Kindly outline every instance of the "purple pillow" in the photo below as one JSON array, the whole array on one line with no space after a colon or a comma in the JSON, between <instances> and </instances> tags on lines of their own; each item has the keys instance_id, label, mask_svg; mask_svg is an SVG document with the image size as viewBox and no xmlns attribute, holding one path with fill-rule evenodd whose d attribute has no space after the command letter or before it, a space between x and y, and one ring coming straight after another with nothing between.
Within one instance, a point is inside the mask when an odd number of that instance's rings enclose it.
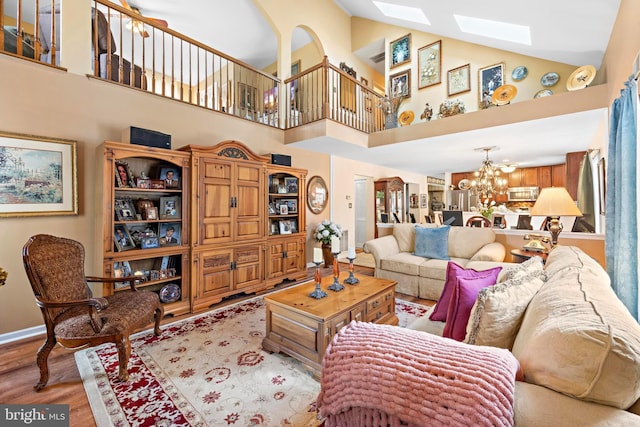
<instances>
[{"instance_id":1,"label":"purple pillow","mask_svg":"<svg viewBox=\"0 0 640 427\"><path fill-rule=\"evenodd\" d=\"M450 261L447 265L446 278L442 293L429 317L430 320L435 321L446 321L448 308L452 293L459 277L469 278L490 276L493 280L493 283L495 283L502 267L496 267L491 269L479 271L472 269L465 269L455 263Z\"/></svg>"},{"instance_id":2,"label":"purple pillow","mask_svg":"<svg viewBox=\"0 0 640 427\"><path fill-rule=\"evenodd\" d=\"M459 341L463 341L465 337L467 324L474 304L480 291L485 288L496 284L495 279L489 276L484 277L468 278L462 277L458 278L452 294L448 309L446 322L442 336Z\"/></svg>"}]
</instances>

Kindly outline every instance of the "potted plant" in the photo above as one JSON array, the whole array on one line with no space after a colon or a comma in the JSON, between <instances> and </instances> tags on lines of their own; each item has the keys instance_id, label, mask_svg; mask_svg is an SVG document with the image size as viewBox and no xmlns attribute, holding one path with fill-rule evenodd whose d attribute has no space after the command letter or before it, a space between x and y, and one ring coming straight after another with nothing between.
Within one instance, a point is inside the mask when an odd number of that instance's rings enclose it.
<instances>
[{"instance_id":1,"label":"potted plant","mask_svg":"<svg viewBox=\"0 0 640 427\"><path fill-rule=\"evenodd\" d=\"M324 264L325 268L333 264L333 255L331 252L331 239L333 235L341 239L342 233L342 228L337 224L329 220L325 220L319 223L314 232L314 239L318 242L322 242L322 248Z\"/></svg>"}]
</instances>

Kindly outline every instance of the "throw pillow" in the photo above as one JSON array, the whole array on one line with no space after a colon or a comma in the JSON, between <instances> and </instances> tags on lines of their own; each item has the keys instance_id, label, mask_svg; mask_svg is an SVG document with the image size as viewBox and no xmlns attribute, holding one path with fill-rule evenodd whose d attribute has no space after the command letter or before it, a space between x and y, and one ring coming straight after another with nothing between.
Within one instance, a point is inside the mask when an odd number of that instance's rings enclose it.
<instances>
[{"instance_id":1,"label":"throw pillow","mask_svg":"<svg viewBox=\"0 0 640 427\"><path fill-rule=\"evenodd\" d=\"M447 265L445 284L441 295L436 304L429 318L430 320L437 321L446 321L448 308L452 293L457 281L458 277L470 278L479 277L490 277L495 284L498 276L503 267L497 267L486 270L478 271L474 269L465 269L455 263L450 261Z\"/></svg>"},{"instance_id":2,"label":"throw pillow","mask_svg":"<svg viewBox=\"0 0 640 427\"><path fill-rule=\"evenodd\" d=\"M517 276L509 280L481 290L474 305L467 325L465 342L470 344L492 346L511 350L516 336L518 332L525 312L533 296L540 290L546 279L545 270L537 270L527 275Z\"/></svg>"},{"instance_id":3,"label":"throw pillow","mask_svg":"<svg viewBox=\"0 0 640 427\"><path fill-rule=\"evenodd\" d=\"M506 269L503 275L503 281L507 281L515 278L519 278L524 277L530 275L534 273L541 273L544 269L542 258L537 256L534 256L519 264L511 268Z\"/></svg>"},{"instance_id":4,"label":"throw pillow","mask_svg":"<svg viewBox=\"0 0 640 427\"><path fill-rule=\"evenodd\" d=\"M452 338L458 341L463 341L465 337L467 324L473 307L479 292L484 288L495 285L495 278L484 276L485 277L467 278L461 277L457 279L457 282L454 288L448 308L446 323L443 332L443 337Z\"/></svg>"},{"instance_id":5,"label":"throw pillow","mask_svg":"<svg viewBox=\"0 0 640 427\"><path fill-rule=\"evenodd\" d=\"M415 250L414 255L429 258L447 260L449 259L448 252L448 238L450 227L449 225L435 228L427 228L416 225L415 228Z\"/></svg>"}]
</instances>

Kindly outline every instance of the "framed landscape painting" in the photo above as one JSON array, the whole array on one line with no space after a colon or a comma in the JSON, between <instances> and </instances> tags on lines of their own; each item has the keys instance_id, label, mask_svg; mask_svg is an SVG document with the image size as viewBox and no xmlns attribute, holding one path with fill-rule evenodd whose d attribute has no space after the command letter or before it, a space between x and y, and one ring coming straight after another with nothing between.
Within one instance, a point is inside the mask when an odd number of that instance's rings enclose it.
<instances>
[{"instance_id":1,"label":"framed landscape painting","mask_svg":"<svg viewBox=\"0 0 640 427\"><path fill-rule=\"evenodd\" d=\"M442 45L441 40L438 41L423 47L418 50L418 88L420 89L441 83L442 79L441 63L442 53Z\"/></svg>"},{"instance_id":2,"label":"framed landscape painting","mask_svg":"<svg viewBox=\"0 0 640 427\"><path fill-rule=\"evenodd\" d=\"M493 93L496 89L504 84L504 71L505 63L499 63L479 69L479 103L481 103L485 97L491 97Z\"/></svg>"},{"instance_id":3,"label":"framed landscape painting","mask_svg":"<svg viewBox=\"0 0 640 427\"><path fill-rule=\"evenodd\" d=\"M78 215L76 149L76 141L0 132L0 217L23 216Z\"/></svg>"},{"instance_id":4,"label":"framed landscape painting","mask_svg":"<svg viewBox=\"0 0 640 427\"><path fill-rule=\"evenodd\" d=\"M448 71L447 74L447 82L448 96L451 96L470 91L470 64L467 64Z\"/></svg>"}]
</instances>

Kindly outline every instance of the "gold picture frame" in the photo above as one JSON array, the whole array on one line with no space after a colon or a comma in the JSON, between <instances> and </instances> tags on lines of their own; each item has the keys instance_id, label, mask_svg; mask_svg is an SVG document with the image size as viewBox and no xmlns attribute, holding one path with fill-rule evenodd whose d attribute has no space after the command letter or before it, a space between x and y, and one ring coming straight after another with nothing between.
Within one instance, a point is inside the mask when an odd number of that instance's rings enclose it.
<instances>
[{"instance_id":1,"label":"gold picture frame","mask_svg":"<svg viewBox=\"0 0 640 427\"><path fill-rule=\"evenodd\" d=\"M495 89L496 89L504 84L504 78L505 62L495 64L478 69L478 87L479 103L481 104L486 97L491 97Z\"/></svg>"},{"instance_id":2,"label":"gold picture frame","mask_svg":"<svg viewBox=\"0 0 640 427\"><path fill-rule=\"evenodd\" d=\"M448 96L452 96L471 91L470 82L470 64L466 64L459 67L452 69L447 72L447 90Z\"/></svg>"},{"instance_id":3,"label":"gold picture frame","mask_svg":"<svg viewBox=\"0 0 640 427\"><path fill-rule=\"evenodd\" d=\"M322 177L316 175L309 179L307 186L307 205L313 214L320 214L326 207L328 200L328 193L326 184Z\"/></svg>"},{"instance_id":4,"label":"gold picture frame","mask_svg":"<svg viewBox=\"0 0 640 427\"><path fill-rule=\"evenodd\" d=\"M0 132L0 160L7 165L3 174L11 181L12 185L4 187L0 195L0 217L71 215L78 215L77 174L77 141L22 134Z\"/></svg>"},{"instance_id":5,"label":"gold picture frame","mask_svg":"<svg viewBox=\"0 0 640 427\"><path fill-rule=\"evenodd\" d=\"M394 68L403 64L411 62L411 33L406 35L394 40L390 42L389 53L389 59L390 68Z\"/></svg>"},{"instance_id":6,"label":"gold picture frame","mask_svg":"<svg viewBox=\"0 0 640 427\"><path fill-rule=\"evenodd\" d=\"M421 89L442 83L442 41L439 40L423 47L418 50L418 89Z\"/></svg>"}]
</instances>

